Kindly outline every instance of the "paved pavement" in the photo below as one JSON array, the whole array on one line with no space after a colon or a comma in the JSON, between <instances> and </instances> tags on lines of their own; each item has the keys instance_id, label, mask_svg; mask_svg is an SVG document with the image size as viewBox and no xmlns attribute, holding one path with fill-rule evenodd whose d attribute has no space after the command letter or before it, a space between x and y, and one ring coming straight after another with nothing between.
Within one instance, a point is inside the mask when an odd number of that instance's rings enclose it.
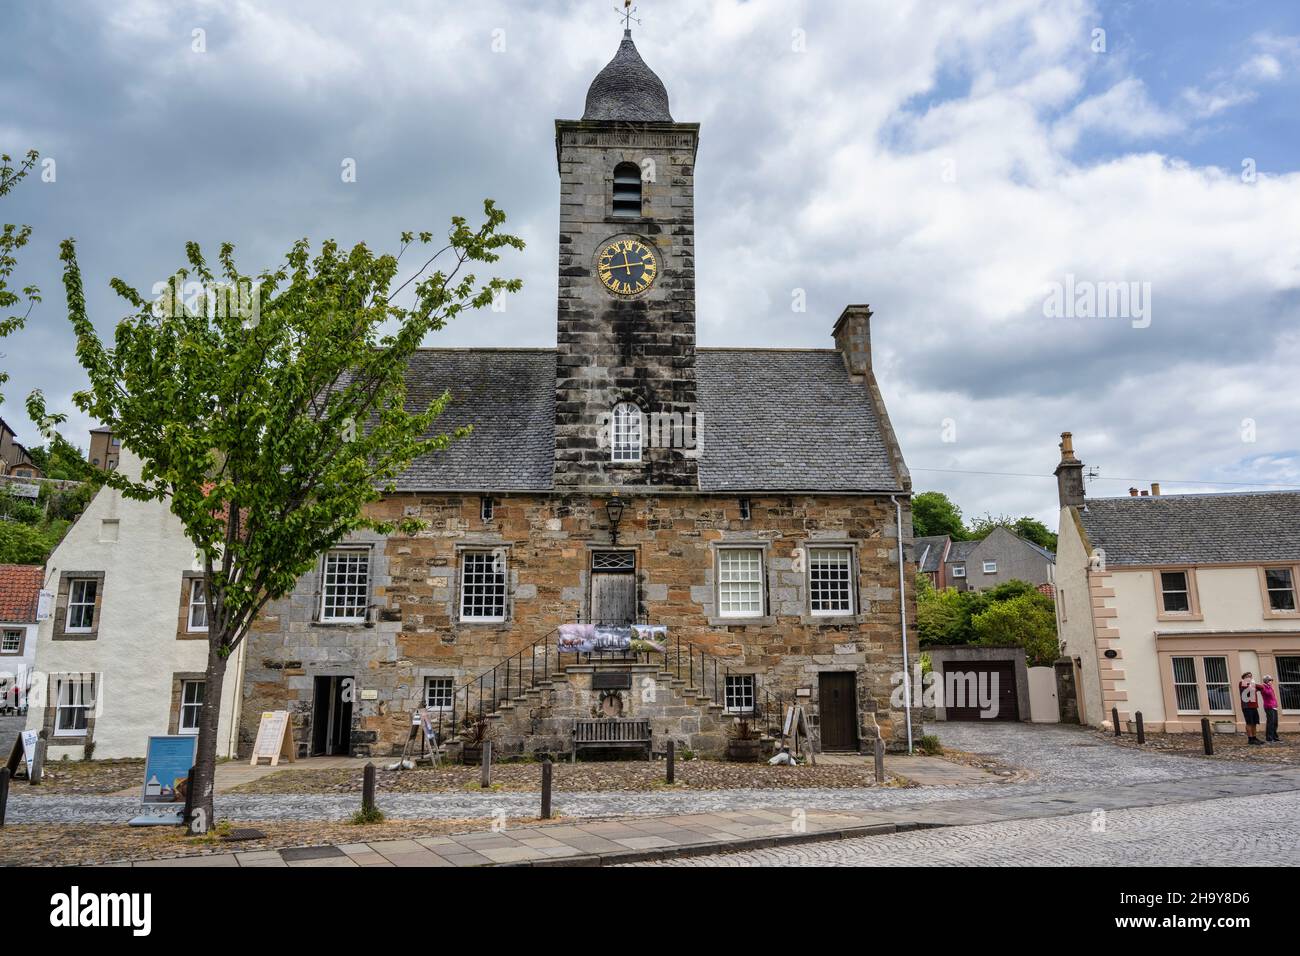
<instances>
[{"instance_id":1,"label":"paved pavement","mask_svg":"<svg viewBox=\"0 0 1300 956\"><path fill-rule=\"evenodd\" d=\"M1159 866L1290 865L1300 850L1300 791L1279 794L1110 811L1101 816L1090 812L1042 819L1009 821L777 847L742 852L650 861L627 865L656 866L1053 866Z\"/></svg>"},{"instance_id":2,"label":"paved pavement","mask_svg":"<svg viewBox=\"0 0 1300 956\"><path fill-rule=\"evenodd\" d=\"M1032 771L1029 781L956 788L949 787L638 792L557 792L554 797L555 812L566 817L583 818L705 813L796 805L810 809L868 811L988 796L987 787L1004 796L1026 796L1081 788L1130 786L1134 783L1187 780L1232 773L1250 775L1265 772L1270 765L1232 765L1222 762L1111 746L1082 728L1058 725L955 723L926 726L951 748L994 756L1003 762ZM491 819L501 814L512 817L535 816L539 807L536 793L474 792L387 794L380 792L377 805L391 818ZM344 820L352 816L360 805L357 795L217 795L217 815L237 821ZM21 788L10 794L9 821L16 823L53 822L120 822L134 814L139 801L128 797L34 795Z\"/></svg>"},{"instance_id":3,"label":"paved pavement","mask_svg":"<svg viewBox=\"0 0 1300 956\"><path fill-rule=\"evenodd\" d=\"M229 853L136 863L140 866L481 866L497 864L564 865L610 865L650 858L707 854L710 862L730 863L720 850L756 850L756 862L816 864L821 859L842 859L847 866L879 852L869 845L841 852L806 849L807 840L833 840L935 827L946 828L906 846L911 862L926 862L946 853L952 863L981 862L970 843L1010 865L1050 861L1034 859L1037 852L1055 847L1062 830L1075 838L1062 844L1072 852L1049 858L1062 864L1088 861L1089 843L1084 834L1132 833L1127 811L1148 807L1162 832L1138 834L1149 854L1163 845L1182 849L1187 843L1176 822L1168 822L1170 809L1233 797L1259 801L1257 794L1277 793L1300 805L1300 768L1287 768L1248 776L1238 774L1175 782L1153 782L1024 796L994 796L882 811L821 811L798 805L705 814L682 814L598 822L563 822L546 826L511 827L504 825L458 835L339 846ZM1290 827L1274 834L1271 851L1299 846L1300 818L1289 804L1268 811ZM1250 810L1233 814L1238 846L1250 834L1269 834L1269 823ZM1218 837L1213 825L1204 823L1213 845L1195 844L1194 851L1213 859L1212 853L1226 854L1233 844Z\"/></svg>"}]
</instances>

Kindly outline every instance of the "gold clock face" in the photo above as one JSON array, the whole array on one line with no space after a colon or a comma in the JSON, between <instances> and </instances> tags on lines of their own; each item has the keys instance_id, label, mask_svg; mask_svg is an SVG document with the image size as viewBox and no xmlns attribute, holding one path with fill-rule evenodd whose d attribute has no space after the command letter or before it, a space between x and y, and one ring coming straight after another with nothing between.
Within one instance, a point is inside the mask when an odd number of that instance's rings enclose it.
<instances>
[{"instance_id":1,"label":"gold clock face","mask_svg":"<svg viewBox=\"0 0 1300 956\"><path fill-rule=\"evenodd\" d=\"M658 275L658 263L654 251L643 242L632 238L620 238L608 243L601 248L597 256L597 267L601 283L613 294L621 296L633 296L644 292L652 286Z\"/></svg>"}]
</instances>

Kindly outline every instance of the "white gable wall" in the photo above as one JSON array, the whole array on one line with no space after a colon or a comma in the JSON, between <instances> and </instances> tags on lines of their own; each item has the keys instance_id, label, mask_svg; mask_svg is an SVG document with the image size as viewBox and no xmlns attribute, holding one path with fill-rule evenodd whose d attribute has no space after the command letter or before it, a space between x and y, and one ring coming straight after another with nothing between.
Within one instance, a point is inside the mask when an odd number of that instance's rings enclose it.
<instances>
[{"instance_id":1,"label":"white gable wall","mask_svg":"<svg viewBox=\"0 0 1300 956\"><path fill-rule=\"evenodd\" d=\"M207 641L177 638L183 572L197 569L193 546L165 503L132 501L106 487L97 494L47 562L48 589L56 591L64 571L103 571L104 577L97 638L93 640L53 640L54 617L40 623L36 657L38 671L47 677L59 673L96 672L99 676L98 706L93 734L95 758L143 757L148 736L168 733L172 708L173 675L206 671ZM242 665L242 649L227 665L218 740L218 755L231 755L234 697ZM83 742L61 745L51 730L48 745L49 759L83 757ZM119 468L138 476L140 461L124 449ZM30 708L27 729L42 729L45 718L43 707ZM105 521L117 520L116 541L106 530Z\"/></svg>"}]
</instances>

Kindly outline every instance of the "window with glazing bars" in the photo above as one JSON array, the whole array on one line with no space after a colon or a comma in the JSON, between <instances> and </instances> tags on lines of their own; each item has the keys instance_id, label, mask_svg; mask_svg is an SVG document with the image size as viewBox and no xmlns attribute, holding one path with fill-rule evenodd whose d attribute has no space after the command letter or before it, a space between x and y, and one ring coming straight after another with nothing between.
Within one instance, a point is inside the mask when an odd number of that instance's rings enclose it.
<instances>
[{"instance_id":1,"label":"window with glazing bars","mask_svg":"<svg viewBox=\"0 0 1300 956\"><path fill-rule=\"evenodd\" d=\"M75 579L70 582L66 624L65 631L93 631L98 581L93 579Z\"/></svg>"},{"instance_id":2,"label":"window with glazing bars","mask_svg":"<svg viewBox=\"0 0 1300 956\"><path fill-rule=\"evenodd\" d=\"M207 630L207 611L204 587L204 578L195 578L191 580L188 625L188 630L195 631Z\"/></svg>"},{"instance_id":3,"label":"window with glazing bars","mask_svg":"<svg viewBox=\"0 0 1300 956\"><path fill-rule=\"evenodd\" d=\"M763 615L763 577L761 549L724 548L719 553L719 614L725 617L756 617Z\"/></svg>"},{"instance_id":4,"label":"window with glazing bars","mask_svg":"<svg viewBox=\"0 0 1300 956\"><path fill-rule=\"evenodd\" d=\"M368 551L356 549L329 551L325 557L323 579L321 620L326 621L361 621L365 619L368 600L368 577L369 555Z\"/></svg>"},{"instance_id":5,"label":"window with glazing bars","mask_svg":"<svg viewBox=\"0 0 1300 956\"><path fill-rule=\"evenodd\" d=\"M852 555L848 548L810 548L809 553L809 565L810 608L813 615L853 614L852 579Z\"/></svg>"},{"instance_id":6,"label":"window with glazing bars","mask_svg":"<svg viewBox=\"0 0 1300 956\"><path fill-rule=\"evenodd\" d=\"M1160 572L1161 592L1164 611L1168 613L1177 613L1188 612L1191 608L1189 587L1187 573L1182 571Z\"/></svg>"},{"instance_id":7,"label":"window with glazing bars","mask_svg":"<svg viewBox=\"0 0 1300 956\"><path fill-rule=\"evenodd\" d=\"M183 734L197 734L199 730L199 721L204 699L206 681L198 680L184 680L182 686L181 703L178 724L178 733Z\"/></svg>"},{"instance_id":8,"label":"window with glazing bars","mask_svg":"<svg viewBox=\"0 0 1300 956\"><path fill-rule=\"evenodd\" d=\"M58 679L54 735L79 735L84 733L88 726L88 717L94 704L94 678L68 677Z\"/></svg>"},{"instance_id":9,"label":"window with glazing bars","mask_svg":"<svg viewBox=\"0 0 1300 956\"><path fill-rule=\"evenodd\" d=\"M468 621L501 621L505 620L506 596L506 571L504 554L490 551L467 551L462 553L461 566L461 619Z\"/></svg>"},{"instance_id":10,"label":"window with glazing bars","mask_svg":"<svg viewBox=\"0 0 1300 956\"><path fill-rule=\"evenodd\" d=\"M425 684L425 708L430 709L451 709L453 692L453 677L428 677Z\"/></svg>"},{"instance_id":11,"label":"window with glazing bars","mask_svg":"<svg viewBox=\"0 0 1300 956\"><path fill-rule=\"evenodd\" d=\"M1292 573L1289 568L1271 568L1265 570L1265 581L1270 607L1274 611L1295 611L1297 606Z\"/></svg>"},{"instance_id":12,"label":"window with glazing bars","mask_svg":"<svg viewBox=\"0 0 1300 956\"><path fill-rule=\"evenodd\" d=\"M642 418L640 408L632 403L619 403L613 411L611 442L611 461L616 462L640 462L642 457Z\"/></svg>"},{"instance_id":13,"label":"window with glazing bars","mask_svg":"<svg viewBox=\"0 0 1300 956\"><path fill-rule=\"evenodd\" d=\"M748 713L754 711L755 695L755 679L753 675L727 675L725 681L725 707L729 712Z\"/></svg>"}]
</instances>

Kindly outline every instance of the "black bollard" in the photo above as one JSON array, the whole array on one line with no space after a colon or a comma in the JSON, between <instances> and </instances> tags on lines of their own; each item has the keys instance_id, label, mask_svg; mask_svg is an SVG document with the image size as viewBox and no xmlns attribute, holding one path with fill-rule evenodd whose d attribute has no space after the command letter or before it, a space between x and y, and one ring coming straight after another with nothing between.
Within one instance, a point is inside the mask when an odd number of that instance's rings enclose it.
<instances>
[{"instance_id":1,"label":"black bollard","mask_svg":"<svg viewBox=\"0 0 1300 956\"><path fill-rule=\"evenodd\" d=\"M1208 756L1212 756L1214 752L1211 727L1208 717L1202 717L1201 724L1204 753Z\"/></svg>"},{"instance_id":2,"label":"black bollard","mask_svg":"<svg viewBox=\"0 0 1300 956\"><path fill-rule=\"evenodd\" d=\"M1137 742L1142 746L1145 742L1145 736L1142 712L1136 712L1135 715Z\"/></svg>"},{"instance_id":3,"label":"black bollard","mask_svg":"<svg viewBox=\"0 0 1300 956\"><path fill-rule=\"evenodd\" d=\"M666 745L666 783L673 786L675 778L675 739L669 738Z\"/></svg>"},{"instance_id":4,"label":"black bollard","mask_svg":"<svg viewBox=\"0 0 1300 956\"><path fill-rule=\"evenodd\" d=\"M363 772L363 790L362 807L363 813L371 813L375 808L376 769L373 763L369 762L365 766Z\"/></svg>"},{"instance_id":5,"label":"black bollard","mask_svg":"<svg viewBox=\"0 0 1300 956\"><path fill-rule=\"evenodd\" d=\"M550 757L546 756L543 761L542 766L541 789L541 819L546 820L551 819L552 785L552 774L553 766Z\"/></svg>"},{"instance_id":6,"label":"black bollard","mask_svg":"<svg viewBox=\"0 0 1300 956\"><path fill-rule=\"evenodd\" d=\"M1112 718L1115 737L1120 737L1122 733L1119 715L1117 708L1112 708Z\"/></svg>"},{"instance_id":7,"label":"black bollard","mask_svg":"<svg viewBox=\"0 0 1300 956\"><path fill-rule=\"evenodd\" d=\"M4 827L5 816L8 796L9 792L10 772L7 766L5 767L0 767L0 828Z\"/></svg>"}]
</instances>

